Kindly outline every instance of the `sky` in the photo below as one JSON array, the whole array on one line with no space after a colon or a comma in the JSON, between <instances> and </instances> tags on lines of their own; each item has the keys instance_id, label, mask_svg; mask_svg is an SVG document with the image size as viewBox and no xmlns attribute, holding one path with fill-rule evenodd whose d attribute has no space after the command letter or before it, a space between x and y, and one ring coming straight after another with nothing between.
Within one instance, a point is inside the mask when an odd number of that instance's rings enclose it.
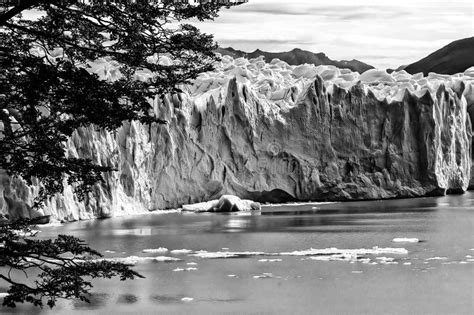
<instances>
[{"instance_id":1,"label":"sky","mask_svg":"<svg viewBox=\"0 0 474 315\"><path fill-rule=\"evenodd\" d=\"M298 48L314 52L323 52L332 59L357 59L379 68L393 68L415 62L431 53L455 40L474 36L474 0L324 0L249 0L248 3L221 12L219 17L213 21L199 23L198 27L204 32L213 34L221 47L231 47L249 52L258 49L274 52L287 51Z\"/></svg>"}]
</instances>

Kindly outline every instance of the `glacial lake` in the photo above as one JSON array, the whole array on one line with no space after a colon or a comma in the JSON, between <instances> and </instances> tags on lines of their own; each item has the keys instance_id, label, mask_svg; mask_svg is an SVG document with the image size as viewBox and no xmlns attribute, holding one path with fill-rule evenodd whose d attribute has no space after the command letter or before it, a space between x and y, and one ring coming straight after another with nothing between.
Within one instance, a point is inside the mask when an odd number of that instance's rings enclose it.
<instances>
[{"instance_id":1,"label":"glacial lake","mask_svg":"<svg viewBox=\"0 0 474 315\"><path fill-rule=\"evenodd\" d=\"M177 213L157 214L70 223L60 226L40 227L40 238L53 237L58 234L70 234L85 240L108 257L150 257L162 256L181 259L177 261L167 262L141 258L135 258L135 269L147 278L133 281L101 280L95 282L91 304L69 301L60 302L56 308L39 310L25 306L18 307L14 313L74 314L78 313L117 314L123 313L146 314L159 313L204 314L227 313L324 314L472 314L474 310L474 192L462 195L417 199L271 207L264 207L263 214L241 215ZM154 253L144 253L143 249L155 249Z\"/></svg>"}]
</instances>

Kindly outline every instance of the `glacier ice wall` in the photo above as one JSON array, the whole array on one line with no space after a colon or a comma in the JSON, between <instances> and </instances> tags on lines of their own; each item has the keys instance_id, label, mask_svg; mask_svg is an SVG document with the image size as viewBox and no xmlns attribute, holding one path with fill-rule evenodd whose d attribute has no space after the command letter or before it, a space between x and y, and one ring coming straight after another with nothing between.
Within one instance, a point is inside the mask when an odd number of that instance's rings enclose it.
<instances>
[{"instance_id":1,"label":"glacier ice wall","mask_svg":"<svg viewBox=\"0 0 474 315\"><path fill-rule=\"evenodd\" d=\"M68 143L68 155L88 157L101 164L116 167L118 171L105 175L105 183L97 186L85 201L79 203L70 186L60 195L50 199L43 212L65 221L179 207L185 204L215 199L224 194L234 194L240 197L265 202L372 199L422 196L464 191L473 185L471 120L474 116L474 68L453 76L410 74L403 71L391 74L378 70L370 70L361 75L329 66L290 66L278 59L266 64L261 58L250 60L225 57L214 72L202 74L192 86L185 87L184 93L154 100L156 114L168 121L167 125L144 126L135 122L127 123L113 134L90 127L77 130ZM14 217L39 215L29 208L39 187L28 187L22 180L6 176L5 172L0 172L0 212ZM105 79L113 79L114 65L102 59L94 69Z\"/></svg>"}]
</instances>

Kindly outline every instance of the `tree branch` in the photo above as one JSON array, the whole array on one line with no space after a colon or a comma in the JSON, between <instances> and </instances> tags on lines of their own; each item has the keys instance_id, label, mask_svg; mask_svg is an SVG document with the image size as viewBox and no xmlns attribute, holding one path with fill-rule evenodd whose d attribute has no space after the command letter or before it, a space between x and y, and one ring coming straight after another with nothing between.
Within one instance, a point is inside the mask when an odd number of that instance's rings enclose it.
<instances>
[{"instance_id":1,"label":"tree branch","mask_svg":"<svg viewBox=\"0 0 474 315\"><path fill-rule=\"evenodd\" d=\"M13 8L6 12L1 14L0 17L0 26L5 25L6 22L23 11L43 2L40 0L22 0L24 1L20 1L19 5L14 6Z\"/></svg>"}]
</instances>

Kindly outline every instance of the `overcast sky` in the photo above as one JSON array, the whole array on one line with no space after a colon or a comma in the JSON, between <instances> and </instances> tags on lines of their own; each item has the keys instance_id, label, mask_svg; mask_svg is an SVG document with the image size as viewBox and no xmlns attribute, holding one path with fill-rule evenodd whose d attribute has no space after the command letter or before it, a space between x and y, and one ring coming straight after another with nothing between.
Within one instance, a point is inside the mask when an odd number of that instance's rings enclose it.
<instances>
[{"instance_id":1,"label":"overcast sky","mask_svg":"<svg viewBox=\"0 0 474 315\"><path fill-rule=\"evenodd\" d=\"M455 40L474 36L474 0L325 0L249 0L249 2L238 7L222 11L219 18L212 22L201 23L199 27L205 32L214 34L220 45L224 47L230 46L245 51L252 51L258 48L268 51L287 51L296 47L314 52L323 52L333 59L358 59L377 67L395 67L413 62Z\"/></svg>"}]
</instances>

